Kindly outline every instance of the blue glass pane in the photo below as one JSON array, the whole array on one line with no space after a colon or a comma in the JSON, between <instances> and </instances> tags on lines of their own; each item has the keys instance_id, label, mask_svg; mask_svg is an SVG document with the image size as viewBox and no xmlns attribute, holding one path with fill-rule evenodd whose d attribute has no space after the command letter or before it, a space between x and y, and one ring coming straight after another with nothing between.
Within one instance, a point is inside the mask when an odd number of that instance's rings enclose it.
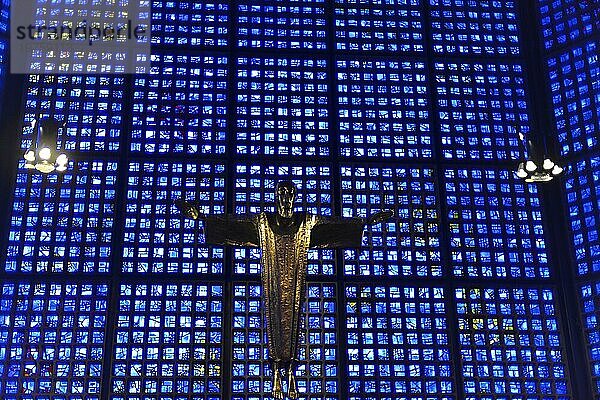
<instances>
[{"instance_id":1,"label":"blue glass pane","mask_svg":"<svg viewBox=\"0 0 600 400\"><path fill-rule=\"evenodd\" d=\"M326 59L298 58L248 58L244 57L237 60L237 80L236 137L238 154L249 155L259 154L264 155L297 156L329 155L329 107L328 67Z\"/></svg>"},{"instance_id":2,"label":"blue glass pane","mask_svg":"<svg viewBox=\"0 0 600 400\"><path fill-rule=\"evenodd\" d=\"M383 167L363 167L342 165L341 172L342 215L346 217L366 217L380 210L391 209L396 213L391 221L366 228L363 240L363 247L359 250L344 250L344 271L346 275L441 276L440 242L439 215L434 170L429 168Z\"/></svg>"},{"instance_id":3,"label":"blue glass pane","mask_svg":"<svg viewBox=\"0 0 600 400\"><path fill-rule=\"evenodd\" d=\"M291 180L296 184L298 191L295 211L313 214L332 216L332 197L333 193L331 169L327 166L287 165L274 166L270 165L253 164L236 166L235 187L235 199L234 206L235 214L251 216L263 212L275 212L275 188L278 181L285 180ZM244 274L260 274L260 250L256 248L235 248L234 272ZM335 255L333 250L310 250L308 256L308 275L333 275Z\"/></svg>"},{"instance_id":4,"label":"blue glass pane","mask_svg":"<svg viewBox=\"0 0 600 400\"><path fill-rule=\"evenodd\" d=\"M421 62L347 59L337 61L337 93L340 141L340 154L345 157L376 157L381 159L416 158L432 158L432 146L429 106L425 63Z\"/></svg>"},{"instance_id":5,"label":"blue glass pane","mask_svg":"<svg viewBox=\"0 0 600 400\"><path fill-rule=\"evenodd\" d=\"M115 204L117 169L117 163L113 161L70 161L67 172L44 175L24 169L22 161L17 174L8 243L5 271L10 272L43 273L74 273L109 272L113 242L113 225L115 221Z\"/></svg>"},{"instance_id":6,"label":"blue glass pane","mask_svg":"<svg viewBox=\"0 0 600 400\"><path fill-rule=\"evenodd\" d=\"M593 41L580 46L575 47L547 60L554 115L554 120L562 155L593 149L598 149L598 136L600 132L600 64L599 57L600 41Z\"/></svg>"},{"instance_id":7,"label":"blue glass pane","mask_svg":"<svg viewBox=\"0 0 600 400\"><path fill-rule=\"evenodd\" d=\"M0 32L8 32L8 27L10 11L10 0L1 0L0 5Z\"/></svg>"},{"instance_id":8,"label":"blue glass pane","mask_svg":"<svg viewBox=\"0 0 600 400\"><path fill-rule=\"evenodd\" d=\"M238 9L238 46L243 47L281 49L311 49L324 50L327 46L325 9L324 0L305 0L301 2L297 0L269 0L263 1L247 0L236 1Z\"/></svg>"},{"instance_id":9,"label":"blue glass pane","mask_svg":"<svg viewBox=\"0 0 600 400\"><path fill-rule=\"evenodd\" d=\"M600 3L596 0L538 0L538 4L540 12L543 37L546 49L552 49L573 41L586 37L600 30Z\"/></svg>"},{"instance_id":10,"label":"blue glass pane","mask_svg":"<svg viewBox=\"0 0 600 400\"><path fill-rule=\"evenodd\" d=\"M2 297L0 304L0 397L4 400L63 400L97 400L101 399L105 333L108 303L108 288L107 284L31 283L15 283L3 282L0 286Z\"/></svg>"},{"instance_id":11,"label":"blue glass pane","mask_svg":"<svg viewBox=\"0 0 600 400\"><path fill-rule=\"evenodd\" d=\"M59 138L60 145L68 151L115 152L119 150L123 119L123 108L125 80L122 76L114 75L107 76L89 75L84 76L40 75L29 75L26 87L26 101L24 109L24 123L22 143L23 153L29 147L33 138L33 131L28 123L37 119L41 116L51 117L68 122Z\"/></svg>"},{"instance_id":12,"label":"blue glass pane","mask_svg":"<svg viewBox=\"0 0 600 400\"><path fill-rule=\"evenodd\" d=\"M223 286L219 284L121 284L120 290L110 398L114 400L138 400L147 399L178 400L182 399L207 400L221 399L223 368Z\"/></svg>"},{"instance_id":13,"label":"blue glass pane","mask_svg":"<svg viewBox=\"0 0 600 400\"><path fill-rule=\"evenodd\" d=\"M443 288L404 287L390 286L375 286L371 284L352 284L346 286L346 314L348 363L347 368L348 383L347 400L379 399L383 400L406 399L450 400L455 398L454 376L449 345L448 319L445 301L446 294Z\"/></svg>"},{"instance_id":14,"label":"blue glass pane","mask_svg":"<svg viewBox=\"0 0 600 400\"><path fill-rule=\"evenodd\" d=\"M585 332L587 340L587 346L589 353L589 357L591 364L591 370L593 378L594 386L597 396L600 395L600 326L598 322L600 318L600 283L587 283L580 286L580 296L583 318Z\"/></svg>"},{"instance_id":15,"label":"blue glass pane","mask_svg":"<svg viewBox=\"0 0 600 400\"><path fill-rule=\"evenodd\" d=\"M423 5L423 0L335 0L335 24L336 46L337 50L378 52L424 52Z\"/></svg>"},{"instance_id":16,"label":"blue glass pane","mask_svg":"<svg viewBox=\"0 0 600 400\"><path fill-rule=\"evenodd\" d=\"M152 0L152 43L165 45L186 47L195 46L225 46L228 44L229 16L230 1L214 0L207 2L201 2L190 0Z\"/></svg>"},{"instance_id":17,"label":"blue glass pane","mask_svg":"<svg viewBox=\"0 0 600 400\"><path fill-rule=\"evenodd\" d=\"M509 171L488 169L447 169L445 173L445 196L447 205L452 263L455 276L513 278L548 278L550 273L547 258L545 236L542 221L542 211L536 185L526 183Z\"/></svg>"},{"instance_id":18,"label":"blue glass pane","mask_svg":"<svg viewBox=\"0 0 600 400\"><path fill-rule=\"evenodd\" d=\"M567 168L566 178L564 182L567 199L573 249L579 275L585 275L600 271L600 241L599 237L600 225L600 157L594 157L582 160Z\"/></svg>"},{"instance_id":19,"label":"blue glass pane","mask_svg":"<svg viewBox=\"0 0 600 400\"><path fill-rule=\"evenodd\" d=\"M225 154L225 145L227 122L226 112L228 96L227 76L228 72L228 57L207 55L199 56L154 54L151 59L152 67L148 74L137 75L134 81L134 100L132 116L133 129L131 133L130 148L132 152L141 152L149 154Z\"/></svg>"},{"instance_id":20,"label":"blue glass pane","mask_svg":"<svg viewBox=\"0 0 600 400\"><path fill-rule=\"evenodd\" d=\"M566 378L567 368L557 315L557 306L554 293L551 289L459 288L455 290L458 318L458 327L462 373L466 400L506 400L510 399L545 400L566 400L571 398Z\"/></svg>"},{"instance_id":21,"label":"blue glass pane","mask_svg":"<svg viewBox=\"0 0 600 400\"><path fill-rule=\"evenodd\" d=\"M338 399L339 386L337 325L336 320L337 309L336 288L335 284L323 284L309 283L307 287L307 299L301 313L300 339L296 374L297 386L301 400L316 399L331 400ZM232 400L273 400L271 394L272 372L267 362L268 357L267 338L262 312L261 286L257 284L234 284L232 303L233 307L232 358ZM284 391L288 384L284 381Z\"/></svg>"},{"instance_id":22,"label":"blue glass pane","mask_svg":"<svg viewBox=\"0 0 600 400\"><path fill-rule=\"evenodd\" d=\"M517 11L518 0L484 0L476 2L472 0L429 0L430 6L433 46L435 53L454 54L464 56L469 54L476 55L519 55L520 51L519 46Z\"/></svg>"},{"instance_id":23,"label":"blue glass pane","mask_svg":"<svg viewBox=\"0 0 600 400\"><path fill-rule=\"evenodd\" d=\"M523 155L515 126L518 125L520 132L525 133L529 131L529 114L524 79L524 73L520 64L492 64L441 62L435 62L437 89L437 109L441 124L442 146L443 157L455 159L501 160L518 159Z\"/></svg>"},{"instance_id":24,"label":"blue glass pane","mask_svg":"<svg viewBox=\"0 0 600 400\"><path fill-rule=\"evenodd\" d=\"M9 70L8 66L9 60L9 48L8 50L9 41L5 39L0 38L0 91L1 89L3 94L5 86L7 74Z\"/></svg>"},{"instance_id":25,"label":"blue glass pane","mask_svg":"<svg viewBox=\"0 0 600 400\"><path fill-rule=\"evenodd\" d=\"M225 210L225 168L222 164L171 162L131 162L128 169L126 214L124 224L123 253L123 272L182 273L223 273L223 248L203 246L204 232L201 222L185 218L175 206L174 201L180 198L198 202L200 212L204 214L223 214Z\"/></svg>"}]
</instances>

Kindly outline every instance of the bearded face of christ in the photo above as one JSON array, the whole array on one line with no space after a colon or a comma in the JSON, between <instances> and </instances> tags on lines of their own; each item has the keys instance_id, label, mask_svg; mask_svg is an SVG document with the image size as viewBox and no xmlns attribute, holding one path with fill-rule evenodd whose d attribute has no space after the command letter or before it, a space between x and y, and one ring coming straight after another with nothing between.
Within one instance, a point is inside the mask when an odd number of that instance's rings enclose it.
<instances>
[{"instance_id":1,"label":"bearded face of christ","mask_svg":"<svg viewBox=\"0 0 600 400\"><path fill-rule=\"evenodd\" d=\"M294 212L294 203L296 198L297 192L296 186L292 182L288 181L278 182L276 189L276 202L277 212L280 217L288 219L293 217Z\"/></svg>"}]
</instances>

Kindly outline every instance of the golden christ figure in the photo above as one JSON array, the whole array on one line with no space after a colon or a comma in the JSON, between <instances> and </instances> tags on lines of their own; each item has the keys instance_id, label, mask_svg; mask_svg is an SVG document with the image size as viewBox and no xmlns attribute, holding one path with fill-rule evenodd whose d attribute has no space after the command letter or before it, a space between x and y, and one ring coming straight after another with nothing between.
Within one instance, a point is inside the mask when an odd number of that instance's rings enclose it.
<instances>
[{"instance_id":1,"label":"golden christ figure","mask_svg":"<svg viewBox=\"0 0 600 400\"><path fill-rule=\"evenodd\" d=\"M295 400L298 396L294 374L297 352L301 309L305 299L305 284L308 260L308 249L357 248L361 246L363 230L366 224L371 225L382 222L393 216L393 211L380 211L366 219L326 217L295 212L294 207L298 188L291 182L283 181L276 185L276 213L264 213L244 218L232 215L205 216L199 213L198 209L194 204L181 200L176 200L176 205L188 218L205 220L206 243L212 245L227 245L259 247L262 251L261 263L262 267L261 278L263 290L264 314L266 318L269 358L274 371L273 384L273 395L275 399L284 399L282 370L287 371L288 385L288 396Z\"/></svg>"}]
</instances>

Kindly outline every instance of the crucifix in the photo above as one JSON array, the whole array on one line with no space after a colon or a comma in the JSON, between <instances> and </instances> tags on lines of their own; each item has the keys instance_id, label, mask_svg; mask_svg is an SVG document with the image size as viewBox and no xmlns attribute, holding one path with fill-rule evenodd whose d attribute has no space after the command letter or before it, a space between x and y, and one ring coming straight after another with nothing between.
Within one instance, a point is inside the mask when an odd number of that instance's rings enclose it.
<instances>
[{"instance_id":1,"label":"crucifix","mask_svg":"<svg viewBox=\"0 0 600 400\"><path fill-rule=\"evenodd\" d=\"M228 245L257 247L262 250L261 264L261 279L263 290L264 314L266 318L269 358L273 368L273 397L278 400L284 398L282 381L283 377L282 370L287 371L288 385L288 396L295 400L298 396L294 374L299 334L300 312L305 299L305 285L308 249L357 248L361 246L364 225L375 225L393 217L393 211L380 211L366 218L349 218L327 217L295 212L294 208L297 192L296 186L291 181L282 181L276 185L276 213L262 213L247 217L232 215L202 215L194 204L181 199L174 203L187 218L204 220L206 243L210 245Z\"/></svg>"}]
</instances>

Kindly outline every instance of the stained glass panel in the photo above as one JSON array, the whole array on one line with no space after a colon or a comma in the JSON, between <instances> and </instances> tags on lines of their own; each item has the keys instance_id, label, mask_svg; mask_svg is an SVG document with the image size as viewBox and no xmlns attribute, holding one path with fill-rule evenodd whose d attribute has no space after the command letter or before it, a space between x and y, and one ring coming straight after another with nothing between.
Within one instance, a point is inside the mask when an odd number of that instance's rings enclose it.
<instances>
[{"instance_id":1,"label":"stained glass panel","mask_svg":"<svg viewBox=\"0 0 600 400\"><path fill-rule=\"evenodd\" d=\"M423 5L423 0L335 0L335 6L336 46L337 50L380 52L424 52Z\"/></svg>"},{"instance_id":2,"label":"stained glass panel","mask_svg":"<svg viewBox=\"0 0 600 400\"><path fill-rule=\"evenodd\" d=\"M591 362L591 369L593 376L594 387L596 394L596 399L600 394L600 325L597 323L600 318L600 283L587 283L580 286L580 296L582 304L583 318L585 332L587 339L587 346L589 353L589 358Z\"/></svg>"},{"instance_id":3,"label":"stained glass panel","mask_svg":"<svg viewBox=\"0 0 600 400\"><path fill-rule=\"evenodd\" d=\"M200 2L189 0L152 0L152 44L157 45L163 45L189 47L204 46L226 46L228 42L230 1L215 0L208 2Z\"/></svg>"},{"instance_id":4,"label":"stained glass panel","mask_svg":"<svg viewBox=\"0 0 600 400\"><path fill-rule=\"evenodd\" d=\"M238 12L238 46L243 47L279 49L309 49L324 50L327 46L325 10L325 0L305 0L301 2L297 0L270 0L264 1L244 0L237 2Z\"/></svg>"},{"instance_id":5,"label":"stained glass panel","mask_svg":"<svg viewBox=\"0 0 600 400\"><path fill-rule=\"evenodd\" d=\"M5 400L61 399L78 400L99 400L101 395L102 370L108 302L108 286L104 284L36 283L17 283L3 282L0 286L2 293L0 304L0 396Z\"/></svg>"},{"instance_id":6,"label":"stained glass panel","mask_svg":"<svg viewBox=\"0 0 600 400\"><path fill-rule=\"evenodd\" d=\"M550 274L548 263L540 200L538 194L538 187L534 184L528 184L513 175L513 171L486 169L447 169L445 173L445 197L447 205L452 263L455 276L471 277L524 278L548 278Z\"/></svg>"},{"instance_id":7,"label":"stained glass panel","mask_svg":"<svg viewBox=\"0 0 600 400\"><path fill-rule=\"evenodd\" d=\"M545 48L550 49L557 48L570 42L587 37L600 30L600 2L597 0L538 0L538 4L541 17L541 25Z\"/></svg>"},{"instance_id":8,"label":"stained glass panel","mask_svg":"<svg viewBox=\"0 0 600 400\"><path fill-rule=\"evenodd\" d=\"M341 171L342 216L347 217L366 217L380 210L391 209L396 215L388 222L366 228L362 248L358 250L349 249L344 251L344 270L346 275L441 276L443 271L441 266L439 216L434 171L430 168L417 168L376 166L364 167L343 165Z\"/></svg>"},{"instance_id":9,"label":"stained glass panel","mask_svg":"<svg viewBox=\"0 0 600 400\"><path fill-rule=\"evenodd\" d=\"M578 275L587 275L600 271L600 241L599 237L600 223L600 157L592 157L577 162L568 168L564 182L568 205L570 228L573 250L578 269Z\"/></svg>"},{"instance_id":10,"label":"stained glass panel","mask_svg":"<svg viewBox=\"0 0 600 400\"><path fill-rule=\"evenodd\" d=\"M458 326L463 382L467 400L566 400L571 398L566 378L567 374L566 362L563 358L563 340L560 334L554 291L550 289L534 288L459 288L455 290L458 316Z\"/></svg>"},{"instance_id":11,"label":"stained glass panel","mask_svg":"<svg viewBox=\"0 0 600 400\"><path fill-rule=\"evenodd\" d=\"M238 154L249 155L310 156L329 156L329 106L328 68L326 59L277 57L271 58L244 57L237 60L237 124L236 133Z\"/></svg>"},{"instance_id":12,"label":"stained glass panel","mask_svg":"<svg viewBox=\"0 0 600 400\"><path fill-rule=\"evenodd\" d=\"M517 10L518 0L481 0L476 2L472 0L429 0L430 6L433 46L435 53L459 54L463 57L468 54L477 55L483 54L501 56L520 54L518 29Z\"/></svg>"},{"instance_id":13,"label":"stained glass panel","mask_svg":"<svg viewBox=\"0 0 600 400\"><path fill-rule=\"evenodd\" d=\"M158 397L162 400L216 400L222 398L223 338L223 286L219 284L121 284L120 291L111 387L113 400L144 400Z\"/></svg>"},{"instance_id":14,"label":"stained glass panel","mask_svg":"<svg viewBox=\"0 0 600 400\"><path fill-rule=\"evenodd\" d=\"M67 172L44 175L35 173L20 167L17 176L8 243L5 271L10 272L43 273L87 273L98 272L105 273L110 271L113 237L113 227L115 220L115 205L117 170L117 163L113 161L71 161Z\"/></svg>"},{"instance_id":15,"label":"stained glass panel","mask_svg":"<svg viewBox=\"0 0 600 400\"><path fill-rule=\"evenodd\" d=\"M454 375L449 347L449 337L445 299L446 294L443 288L380 286L366 283L346 285L346 313L348 365L348 400L377 399L381 400L406 399L450 400L455 398Z\"/></svg>"},{"instance_id":16,"label":"stained glass panel","mask_svg":"<svg viewBox=\"0 0 600 400\"><path fill-rule=\"evenodd\" d=\"M442 138L442 154L444 158L451 159L506 160L520 158L522 154L516 125L521 133L529 132L529 114L524 79L524 72L521 65L504 63L490 64L459 62L435 62L437 89L437 106Z\"/></svg>"},{"instance_id":17,"label":"stained glass panel","mask_svg":"<svg viewBox=\"0 0 600 400\"><path fill-rule=\"evenodd\" d=\"M600 132L600 64L599 57L600 41L591 41L581 46L575 47L547 60L554 113L554 120L562 154L569 154L598 148L598 136Z\"/></svg>"},{"instance_id":18,"label":"stained glass panel","mask_svg":"<svg viewBox=\"0 0 600 400\"><path fill-rule=\"evenodd\" d=\"M200 213L209 215L225 213L225 168L223 164L214 163L176 162L140 162L130 162L128 170L127 198L123 246L123 272L181 273L223 273L223 248L203 245L205 241L202 222L184 218L173 202L180 198L197 202Z\"/></svg>"},{"instance_id":19,"label":"stained glass panel","mask_svg":"<svg viewBox=\"0 0 600 400\"><path fill-rule=\"evenodd\" d=\"M340 155L347 157L376 157L381 159L392 158L432 158L432 143L430 130L429 107L425 63L407 61L346 59L337 61L337 91L340 140Z\"/></svg>"},{"instance_id":20,"label":"stained glass panel","mask_svg":"<svg viewBox=\"0 0 600 400\"><path fill-rule=\"evenodd\" d=\"M207 55L202 56L157 54L152 55L152 68L148 74L137 75L134 81L134 101L132 114L131 151L152 154L221 154L225 152L227 120L226 113L228 93L227 78L227 57Z\"/></svg>"}]
</instances>

